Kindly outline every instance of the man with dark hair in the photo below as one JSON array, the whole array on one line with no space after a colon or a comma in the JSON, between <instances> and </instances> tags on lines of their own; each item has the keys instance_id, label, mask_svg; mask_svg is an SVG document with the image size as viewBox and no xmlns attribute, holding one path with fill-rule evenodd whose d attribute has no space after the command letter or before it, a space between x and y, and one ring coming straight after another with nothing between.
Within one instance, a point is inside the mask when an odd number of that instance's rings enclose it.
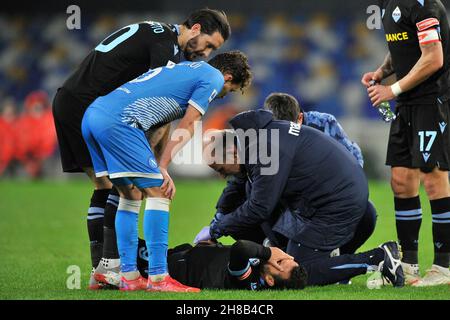
<instances>
[{"instance_id":1,"label":"man with dark hair","mask_svg":"<svg viewBox=\"0 0 450 320\"><path fill-rule=\"evenodd\" d=\"M397 234L403 250L402 261L408 284L415 286L429 286L450 284L450 190L448 173L450 166L450 30L446 9L440 0L379 0L384 17L382 20L389 51L380 67L376 71L365 73L360 81L367 89L368 95L374 107L378 107L382 102L397 99L396 119L392 121L387 151L386 165L391 166L391 187L393 192ZM420 278L418 259L419 235L422 219L422 211L419 193L421 178L431 206L434 250L434 259L433 264L424 277ZM380 81L395 74L397 81L392 85L381 85Z\"/></svg>"},{"instance_id":2,"label":"man with dark hair","mask_svg":"<svg viewBox=\"0 0 450 320\"><path fill-rule=\"evenodd\" d=\"M360 147L354 142L350 140L342 127L334 116L330 114L313 111L305 112L300 105L296 98L286 93L271 93L266 99L264 103L264 108L272 111L275 119L290 121L309 126L317 129L332 137L339 142L355 157L359 164L363 167L364 161Z\"/></svg>"},{"instance_id":3,"label":"man with dark hair","mask_svg":"<svg viewBox=\"0 0 450 320\"><path fill-rule=\"evenodd\" d=\"M325 113L321 113L316 111L304 112L297 99L293 96L286 93L272 93L266 99L264 103L264 108L273 112L274 119L290 121L317 129L336 140L348 150L355 158L362 168L364 163L362 153L360 147L354 142L350 140L342 127L333 115ZM368 200L366 211L358 225L353 239L339 250L341 254L355 253L357 249L367 241L374 231L376 223L376 209L372 202Z\"/></svg>"},{"instance_id":4,"label":"man with dark hair","mask_svg":"<svg viewBox=\"0 0 450 320\"><path fill-rule=\"evenodd\" d=\"M82 132L91 156L96 177L109 177L120 194L116 219L117 244L120 257L120 290L125 291L143 290L158 291L195 292L198 289L183 286L168 275L167 264L167 256L169 213L170 200L175 196L175 187L167 171L172 158L190 139L194 132L194 123L204 115L211 101L223 97L228 93L244 88L251 80L250 68L245 55L237 51L218 54L208 62L185 62L152 69L108 94L98 98L87 108L82 123ZM152 128L159 127L180 118L176 131L183 131L183 139L170 139L166 145L158 162L145 136L145 132ZM144 234L149 252L149 276L148 281L139 276L136 263L136 255L138 243L138 218L143 198L143 194L146 199L144 218ZM245 70L235 70L234 65L239 66Z\"/></svg>"},{"instance_id":5,"label":"man with dark hair","mask_svg":"<svg viewBox=\"0 0 450 320\"><path fill-rule=\"evenodd\" d=\"M201 27L201 31L203 34L212 35L218 32L224 41L227 41L231 34L231 29L226 16L224 12L206 8L194 12L183 22L182 26L188 29L192 29L195 25L200 23ZM207 57L209 54L202 53L202 50L198 50L198 41L201 41L201 34L189 40L184 51L185 58L191 61L192 53L197 52L197 55L204 55ZM205 47L213 50L218 49L212 44L210 43Z\"/></svg>"},{"instance_id":6,"label":"man with dark hair","mask_svg":"<svg viewBox=\"0 0 450 320\"><path fill-rule=\"evenodd\" d=\"M90 245L92 268L98 270L92 274L89 287L95 289L102 287L94 278L101 280L108 276L109 269L117 270L119 265L114 224L119 197L117 191L112 188L112 183L105 177L96 177L88 150L81 133L81 124L85 109L98 97L103 96L125 83L152 69L166 65L170 61L177 63L181 61L183 54L185 59L190 60L200 57L207 57L227 40L231 32L226 15L221 11L209 9L202 9L191 13L182 25L173 25L152 21L145 21L127 26L113 33L94 48L75 71L58 90L53 103L53 113L61 155L63 172L85 172L93 182L94 188L88 212L87 223ZM168 125L157 128L152 128L150 140L155 150L162 150L168 135Z\"/></svg>"},{"instance_id":7,"label":"man with dark hair","mask_svg":"<svg viewBox=\"0 0 450 320\"><path fill-rule=\"evenodd\" d=\"M266 99L264 103L264 107L272 112L274 119L290 121L295 123L302 124L318 129L342 144L356 159L362 167L363 161L361 151L357 144L349 140L343 129L332 115L316 112L304 112L294 96L284 93L272 93ZM218 214L225 214L231 212L235 209L249 197L251 190L251 184L246 177L236 176L231 178L218 201L216 208ZM348 254L355 253L358 248L363 245L372 234L375 228L376 222L376 209L372 203L368 201L365 213L361 219L355 232L353 239L338 249L340 254ZM284 239L277 239L275 234L270 235L271 226L275 223L278 215L286 209L280 203L276 207L269 221L265 221L262 226L255 226L244 231L230 235L235 239L246 239L261 243L265 238L284 248ZM198 239L202 239L203 236L208 237L207 228L201 233L199 233ZM337 254L338 250L334 253Z\"/></svg>"},{"instance_id":8,"label":"man with dark hair","mask_svg":"<svg viewBox=\"0 0 450 320\"><path fill-rule=\"evenodd\" d=\"M208 161L210 167L223 175L235 175L246 176L251 183L250 195L240 200L232 211L225 214L216 214L210 225L209 234L212 239L238 233L271 220L277 206L281 203L285 209L272 229L288 239L286 251L308 270L309 285L334 283L367 272L370 266L378 265L383 275L395 286L401 287L405 283L400 262L400 251L395 241L386 243L374 251L357 255L349 254L331 258L332 252L352 241L358 225L365 213L368 201L368 185L364 172L355 159L335 140L317 130L291 122L273 119L272 113L265 110L242 112L229 121L236 134L236 140L224 145L222 139L214 139L212 151L220 151L227 156L225 162L213 153ZM262 154L262 149L269 150L276 155L268 162ZM324 264L326 268L312 267L315 263ZM267 170L274 167L279 169L274 172Z\"/></svg>"}]
</instances>

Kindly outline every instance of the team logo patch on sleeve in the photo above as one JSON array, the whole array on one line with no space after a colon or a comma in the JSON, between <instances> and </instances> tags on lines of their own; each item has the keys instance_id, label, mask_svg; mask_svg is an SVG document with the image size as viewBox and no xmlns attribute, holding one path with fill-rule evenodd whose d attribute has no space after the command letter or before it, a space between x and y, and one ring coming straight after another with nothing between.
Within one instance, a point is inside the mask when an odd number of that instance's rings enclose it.
<instances>
[{"instance_id":1,"label":"team logo patch on sleeve","mask_svg":"<svg viewBox=\"0 0 450 320\"><path fill-rule=\"evenodd\" d=\"M417 23L416 25L419 32L427 29L434 26L439 26L439 20L435 18L428 18Z\"/></svg>"}]
</instances>

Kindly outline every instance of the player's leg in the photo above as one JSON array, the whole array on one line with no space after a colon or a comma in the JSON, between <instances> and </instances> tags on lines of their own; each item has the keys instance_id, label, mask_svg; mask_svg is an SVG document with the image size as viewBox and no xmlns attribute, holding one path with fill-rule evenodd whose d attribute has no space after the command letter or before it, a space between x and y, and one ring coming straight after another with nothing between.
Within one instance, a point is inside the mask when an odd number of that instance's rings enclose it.
<instances>
[{"instance_id":1,"label":"player's leg","mask_svg":"<svg viewBox=\"0 0 450 320\"><path fill-rule=\"evenodd\" d=\"M379 264L384 260L385 254L382 248L376 248L366 252L355 254L347 254L331 257L325 257L309 262L304 263L300 260L298 260L300 264L304 266L307 271L308 277L308 286L320 286L324 285L335 284L369 272L378 270Z\"/></svg>"},{"instance_id":2,"label":"player's leg","mask_svg":"<svg viewBox=\"0 0 450 320\"><path fill-rule=\"evenodd\" d=\"M94 273L94 278L99 282L115 286L118 286L120 281L120 258L117 246L117 240L115 226L115 222L120 196L116 188L113 187L107 196L107 200L104 209L104 214L102 230L103 232L102 255L100 262L97 266Z\"/></svg>"},{"instance_id":3,"label":"player's leg","mask_svg":"<svg viewBox=\"0 0 450 320\"><path fill-rule=\"evenodd\" d=\"M178 281L182 283L187 283L188 279L187 261L189 258L189 254L193 246L188 243L184 243L172 248L168 249L167 254L167 259L169 271L170 276ZM148 278L148 268L149 270L148 261L148 251L147 246L145 240L139 238L138 253L138 268L140 273L144 278Z\"/></svg>"},{"instance_id":4,"label":"player's leg","mask_svg":"<svg viewBox=\"0 0 450 320\"><path fill-rule=\"evenodd\" d=\"M357 249L361 247L370 237L375 229L376 222L377 218L377 214L376 209L372 202L369 200L367 204L366 210L362 218L358 224L354 236L347 244L343 245L340 249L340 254L351 254L355 253Z\"/></svg>"},{"instance_id":5,"label":"player's leg","mask_svg":"<svg viewBox=\"0 0 450 320\"><path fill-rule=\"evenodd\" d=\"M391 185L394 195L394 203L396 218L396 227L398 239L401 246L403 255L402 260L404 270L406 278L406 283L410 285L420 280L418 258L418 251L419 235L422 219L422 210L419 195L420 173L418 169L414 169L401 167L393 167L391 170Z\"/></svg>"},{"instance_id":6,"label":"player's leg","mask_svg":"<svg viewBox=\"0 0 450 320\"><path fill-rule=\"evenodd\" d=\"M98 277L102 279L106 277L107 279L111 278L111 274L119 273L120 269L120 260L117 245L117 241L115 227L116 214L120 196L116 188L112 188L107 201L104 212L103 239L103 253L101 261L96 271ZM166 125L158 129L149 131L147 138L151 145L158 147L160 141L170 130L170 125ZM108 283L112 285L116 283ZM116 277L112 277L114 280Z\"/></svg>"},{"instance_id":7,"label":"player's leg","mask_svg":"<svg viewBox=\"0 0 450 320\"><path fill-rule=\"evenodd\" d=\"M144 237L147 245L149 262L148 281L148 286L147 291L176 292L199 292L199 289L186 286L180 283L169 276L167 259L168 243L169 217L169 212L170 200L165 197L164 192L160 189L163 179L134 178L133 181L143 192L146 198L146 205L144 215Z\"/></svg>"},{"instance_id":8,"label":"player's leg","mask_svg":"<svg viewBox=\"0 0 450 320\"><path fill-rule=\"evenodd\" d=\"M377 276L375 281L368 282L368 287L373 288L389 283L396 287L402 287L404 284L403 270L401 266L399 246L394 242L390 241L383 244L379 247L368 251L356 254L346 254L332 257L322 256L321 258L307 261L298 260L300 264L304 266L307 271L308 277L308 286L320 286L338 283L369 272L374 272Z\"/></svg>"},{"instance_id":9,"label":"player's leg","mask_svg":"<svg viewBox=\"0 0 450 320\"><path fill-rule=\"evenodd\" d=\"M94 275L98 281L105 282L114 285L118 285L117 279L120 272L120 259L117 244L117 240L115 226L115 222L120 196L116 188L113 187L110 192L107 199L104 211L103 236L103 252L101 261L97 267Z\"/></svg>"},{"instance_id":10,"label":"player's leg","mask_svg":"<svg viewBox=\"0 0 450 320\"><path fill-rule=\"evenodd\" d=\"M434 248L434 258L432 267L427 272L423 279L414 284L417 286L430 286L444 284L450 284L450 273L449 269L450 255L450 197L448 176L448 172L435 168L433 171L424 175L424 186L428 196L430 203L432 215L432 228Z\"/></svg>"},{"instance_id":11,"label":"player's leg","mask_svg":"<svg viewBox=\"0 0 450 320\"><path fill-rule=\"evenodd\" d=\"M103 286L95 280L94 269L98 266L103 250L102 245L103 234L102 234L104 210L107 198L112 184L107 177L107 166L101 149L94 137L91 127L87 121L83 127L83 136L86 142L87 146L94 168L86 167L85 171L91 179L95 187L92 197L88 213L87 224L90 241L91 255L93 270L90 281L90 289L96 289Z\"/></svg>"},{"instance_id":12,"label":"player's leg","mask_svg":"<svg viewBox=\"0 0 450 320\"><path fill-rule=\"evenodd\" d=\"M126 125L116 120L112 122L111 130L102 131L100 146L107 162L109 175L120 194L119 207L117 211L115 223L118 249L121 262L121 290L138 290L144 288L143 279L140 275L136 266L138 241L137 234L137 218L142 199L141 190L145 191L145 196L151 198L147 203L147 208L144 218L144 234L157 246L151 247L148 243L150 265L153 275L158 276L166 273L167 261L168 200L163 198L162 192L157 194L148 189L155 189L160 190L159 186L162 184L162 176L158 168L153 154L144 133L140 130ZM164 210L153 210L152 207L156 202L159 206L164 201ZM149 216L149 213L154 213L160 211L159 214ZM158 290L162 291L175 291L173 290ZM169 281L160 281L166 283Z\"/></svg>"},{"instance_id":13,"label":"player's leg","mask_svg":"<svg viewBox=\"0 0 450 320\"><path fill-rule=\"evenodd\" d=\"M81 124L87 106L85 106L65 88L60 88L55 96L52 107L53 115L61 156L62 167L64 172L86 172L94 184L94 189L92 193L88 211L87 222L91 251L91 260L93 268L97 267L102 254L103 232L103 222L104 210L108 193L111 188L111 183L105 178L97 179L92 168L93 164L91 158L88 148L83 137Z\"/></svg>"},{"instance_id":14,"label":"player's leg","mask_svg":"<svg viewBox=\"0 0 450 320\"><path fill-rule=\"evenodd\" d=\"M321 250L308 247L294 241L290 240L287 246L286 252L292 256L300 264L307 270L308 278L307 286L312 286L334 284L340 282L347 281L355 276L366 273L368 266L365 266L369 260L369 255L345 255L332 257L332 250ZM378 260L372 263L377 266L379 262Z\"/></svg>"},{"instance_id":15,"label":"player's leg","mask_svg":"<svg viewBox=\"0 0 450 320\"><path fill-rule=\"evenodd\" d=\"M138 245L138 217L142 202L142 193L134 186L129 178L114 178L113 182L119 193L120 197L115 222L117 241L117 245L120 258L120 280L119 287L121 291L126 291L145 290L148 281L141 276L137 265Z\"/></svg>"},{"instance_id":16,"label":"player's leg","mask_svg":"<svg viewBox=\"0 0 450 320\"><path fill-rule=\"evenodd\" d=\"M412 165L413 160L411 153L414 135L416 134L411 127L411 123L413 116L410 106L397 105L397 117L391 124L388 146L386 164L391 167L391 188L393 192L397 234L403 253L402 263L406 276L406 281L408 285L419 280L418 250L418 242L419 234L422 218L422 212L419 195L420 173L418 169L414 169Z\"/></svg>"},{"instance_id":17,"label":"player's leg","mask_svg":"<svg viewBox=\"0 0 450 320\"><path fill-rule=\"evenodd\" d=\"M119 202L119 194L115 188L107 188L108 186L112 187L112 184L107 177L96 178L92 168L85 168L88 175L92 180L96 188L94 195L91 201L91 206L93 205L92 201L97 194L101 193L102 197L101 202L98 202L97 207L92 210L97 214L103 212L103 217L98 216L96 220L88 220L88 229L92 238L101 239L102 241L96 250L91 250L91 252L95 252L97 264L94 271L93 276L95 280L101 283L114 286L118 286L120 281L120 261L117 244L115 229L115 221L116 213Z\"/></svg>"},{"instance_id":18,"label":"player's leg","mask_svg":"<svg viewBox=\"0 0 450 320\"><path fill-rule=\"evenodd\" d=\"M94 185L94 190L91 196L87 219L87 226L90 242L91 258L93 269L98 266L103 253L103 235L104 213L107 200L112 187L112 184L106 176L98 178L95 175L94 169L89 167L90 168L83 168L86 173Z\"/></svg>"},{"instance_id":19,"label":"player's leg","mask_svg":"<svg viewBox=\"0 0 450 320\"><path fill-rule=\"evenodd\" d=\"M375 207L371 201L369 200L364 214L357 226L353 238L347 243L339 248L339 250L334 251L334 255L338 255L353 254L369 239L375 229L377 217L377 213ZM350 279L340 282L340 284L351 284Z\"/></svg>"},{"instance_id":20,"label":"player's leg","mask_svg":"<svg viewBox=\"0 0 450 320\"><path fill-rule=\"evenodd\" d=\"M434 105L412 106L416 116L412 120L412 126L415 132L412 149L414 167L420 167L424 174L423 179L425 190L428 196L431 206L432 216L434 251L434 260L432 268L428 270L424 278L414 285L429 286L427 285L450 284L449 259L450 261L450 197L448 175L450 156L450 132L448 126L450 119L450 110L448 102L443 102L438 99L437 103Z\"/></svg>"},{"instance_id":21,"label":"player's leg","mask_svg":"<svg viewBox=\"0 0 450 320\"><path fill-rule=\"evenodd\" d=\"M101 134L97 137L107 165L109 176L119 194L119 199L111 197L109 201L113 212L118 199L118 206L114 222L109 221L110 227L115 226L115 234L120 263L119 286L121 290L141 290L146 288L147 282L140 276L137 266L138 234L138 215L142 200L142 192L134 185L133 176L152 176L154 168L148 161L152 154L145 137L142 131L124 124L113 117L109 117L108 122L109 130L100 129ZM103 265L97 274L104 276L106 281L118 279L115 277L106 277L108 273L112 275L114 270ZM108 262L119 262L119 259L103 259ZM102 114L101 119L108 118L107 114ZM115 249L112 245L109 249L112 254Z\"/></svg>"}]
</instances>

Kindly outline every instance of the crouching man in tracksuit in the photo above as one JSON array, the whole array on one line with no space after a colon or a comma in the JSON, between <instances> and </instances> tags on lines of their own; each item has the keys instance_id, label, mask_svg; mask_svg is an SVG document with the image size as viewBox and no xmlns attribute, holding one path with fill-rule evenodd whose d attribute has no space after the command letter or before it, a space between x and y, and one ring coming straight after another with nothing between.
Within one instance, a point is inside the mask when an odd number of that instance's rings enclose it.
<instances>
[{"instance_id":1,"label":"crouching man in tracksuit","mask_svg":"<svg viewBox=\"0 0 450 320\"><path fill-rule=\"evenodd\" d=\"M209 147L212 152L209 161L210 167L223 175L247 176L251 183L251 190L247 199L233 211L224 215L216 215L210 226L209 235L215 240L225 235L236 234L265 222L277 220L272 230L288 238L286 252L294 257L308 272L308 285L321 285L334 283L365 273L381 263L384 257L380 254L348 254L330 258L331 252L352 240L356 229L365 212L368 201L368 184L362 168L350 153L339 143L317 130L288 121L274 120L271 112L261 110L241 113L229 121L235 132L224 131L221 139L216 139ZM396 242L389 242L381 246L386 254L391 257L381 268L382 274L392 282L394 286L403 286L404 282L403 271L400 264L400 254ZM279 218L272 216L279 203L285 209ZM256 131L256 136L241 134L250 130ZM268 150L271 156L269 164L267 154L262 153L263 148ZM323 262L326 268L317 268L317 261ZM234 135L229 144L230 135Z\"/></svg>"}]
</instances>

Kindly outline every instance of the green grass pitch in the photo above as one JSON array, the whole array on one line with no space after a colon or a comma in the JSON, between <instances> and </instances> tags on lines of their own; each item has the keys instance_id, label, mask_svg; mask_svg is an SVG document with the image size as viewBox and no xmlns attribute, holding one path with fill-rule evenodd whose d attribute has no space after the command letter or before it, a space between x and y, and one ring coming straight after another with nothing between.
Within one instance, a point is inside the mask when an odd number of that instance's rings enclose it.
<instances>
[{"instance_id":1,"label":"green grass pitch","mask_svg":"<svg viewBox=\"0 0 450 320\"><path fill-rule=\"evenodd\" d=\"M86 228L86 214L91 188L87 180L64 182L24 182L7 180L0 182L0 299L197 299L256 299L261 300L284 299L396 299L450 299L450 288L446 286L430 288L408 288L396 289L389 287L378 290L368 290L365 285L367 275L356 277L350 286L334 285L323 287L313 287L300 291L261 291L263 292L205 290L198 294L169 294L138 292L126 293L115 291L101 291L93 292L86 289L90 270L89 245ZM171 208L170 233L170 246L192 241L198 231L209 222L213 214L216 201L225 183L224 181L212 180L210 181L177 181L177 195ZM387 240L396 239L392 194L388 184L383 182L371 182L370 187L372 200L377 207L379 216L375 233L360 250L372 248ZM431 228L431 216L428 202L422 190L421 196L424 213L420 237L420 264L422 273L431 266L433 255ZM69 276L66 269L72 265L80 266L81 272L81 289L67 289L66 282ZM230 239L225 239L223 243L231 243Z\"/></svg>"}]
</instances>

